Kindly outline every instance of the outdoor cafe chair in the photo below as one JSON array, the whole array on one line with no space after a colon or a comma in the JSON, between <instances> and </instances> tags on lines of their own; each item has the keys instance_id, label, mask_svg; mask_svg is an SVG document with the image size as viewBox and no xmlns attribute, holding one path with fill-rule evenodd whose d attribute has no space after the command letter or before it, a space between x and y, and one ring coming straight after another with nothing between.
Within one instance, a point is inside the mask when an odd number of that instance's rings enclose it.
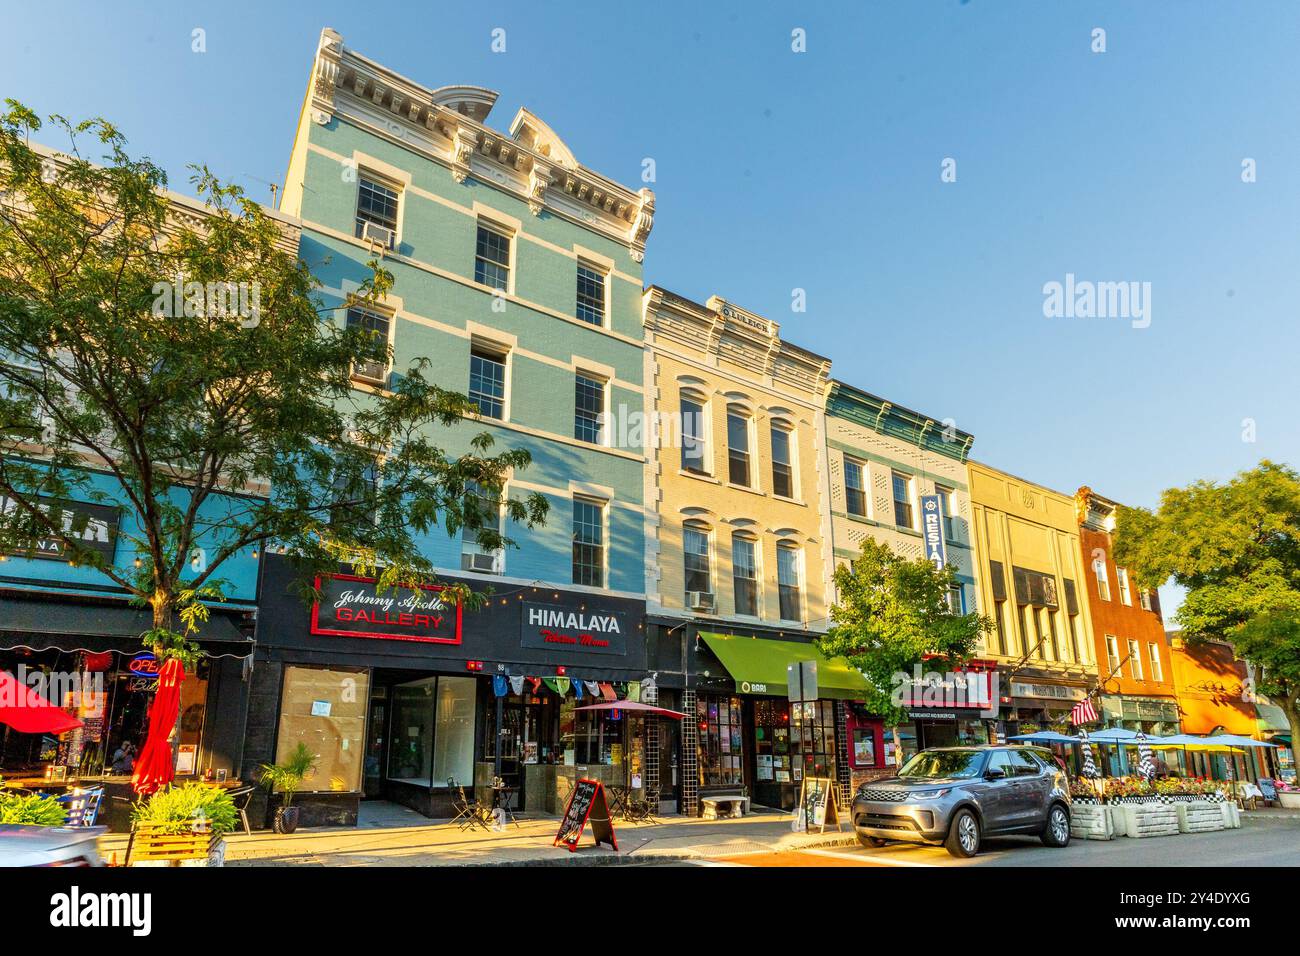
<instances>
[{"instance_id":1,"label":"outdoor cafe chair","mask_svg":"<svg viewBox=\"0 0 1300 956\"><path fill-rule=\"evenodd\" d=\"M484 817L484 807L477 799L471 803L465 792L464 786L457 783L454 778L448 778L448 785L452 792L452 804L457 813L451 822L459 824L461 830L471 829L478 826L486 828L489 826Z\"/></svg>"},{"instance_id":2,"label":"outdoor cafe chair","mask_svg":"<svg viewBox=\"0 0 1300 956\"><path fill-rule=\"evenodd\" d=\"M101 787L83 789L76 788L55 799L64 806L67 812L67 827L94 827L105 790Z\"/></svg>"},{"instance_id":3,"label":"outdoor cafe chair","mask_svg":"<svg viewBox=\"0 0 1300 956\"><path fill-rule=\"evenodd\" d=\"M228 791L228 795L232 800L237 811L246 834L251 836L251 828L248 817L247 810L253 795L257 788L251 784Z\"/></svg>"}]
</instances>

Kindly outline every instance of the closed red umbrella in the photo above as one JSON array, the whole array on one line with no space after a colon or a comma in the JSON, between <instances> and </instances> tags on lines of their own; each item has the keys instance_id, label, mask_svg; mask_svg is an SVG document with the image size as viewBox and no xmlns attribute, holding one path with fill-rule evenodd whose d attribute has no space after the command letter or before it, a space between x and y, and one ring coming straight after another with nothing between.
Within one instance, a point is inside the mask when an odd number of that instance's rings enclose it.
<instances>
[{"instance_id":1,"label":"closed red umbrella","mask_svg":"<svg viewBox=\"0 0 1300 956\"><path fill-rule=\"evenodd\" d=\"M8 672L0 671L0 722L22 733L32 733L61 734L82 726L83 722L45 700L36 690L21 683Z\"/></svg>"},{"instance_id":2,"label":"closed red umbrella","mask_svg":"<svg viewBox=\"0 0 1300 956\"><path fill-rule=\"evenodd\" d=\"M168 739L176 723L179 710L180 690L184 677L184 667L178 658L169 658L163 665L159 673L157 690L149 712L147 737L135 763L131 786L140 795L151 794L170 783L174 775L174 764L172 752Z\"/></svg>"}]
</instances>

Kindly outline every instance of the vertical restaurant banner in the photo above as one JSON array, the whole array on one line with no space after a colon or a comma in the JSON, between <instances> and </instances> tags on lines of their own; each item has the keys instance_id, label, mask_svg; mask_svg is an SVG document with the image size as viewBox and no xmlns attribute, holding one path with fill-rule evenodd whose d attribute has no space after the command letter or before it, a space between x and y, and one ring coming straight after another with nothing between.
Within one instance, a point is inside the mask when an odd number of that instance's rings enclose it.
<instances>
[{"instance_id":1,"label":"vertical restaurant banner","mask_svg":"<svg viewBox=\"0 0 1300 956\"><path fill-rule=\"evenodd\" d=\"M925 495L920 498L922 521L922 531L926 558L934 564L939 570L946 565L946 556L941 499L939 495Z\"/></svg>"},{"instance_id":2,"label":"vertical restaurant banner","mask_svg":"<svg viewBox=\"0 0 1300 956\"><path fill-rule=\"evenodd\" d=\"M316 578L316 587L322 597L311 607L311 634L435 643L461 644L462 635L462 609L459 603L442 600L443 588L435 585L422 585L416 588L394 587L377 593L375 579L340 574Z\"/></svg>"}]
</instances>

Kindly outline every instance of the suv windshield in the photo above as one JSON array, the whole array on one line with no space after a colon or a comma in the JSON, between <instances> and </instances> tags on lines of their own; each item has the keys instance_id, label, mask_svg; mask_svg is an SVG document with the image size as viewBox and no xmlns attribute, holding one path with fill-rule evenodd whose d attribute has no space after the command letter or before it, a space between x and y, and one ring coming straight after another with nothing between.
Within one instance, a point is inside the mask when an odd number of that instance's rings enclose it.
<instances>
[{"instance_id":1,"label":"suv windshield","mask_svg":"<svg viewBox=\"0 0 1300 956\"><path fill-rule=\"evenodd\" d=\"M984 760L984 751L948 750L937 751L923 751L916 754L901 768L898 774L899 778L935 778L970 778L977 777Z\"/></svg>"}]
</instances>

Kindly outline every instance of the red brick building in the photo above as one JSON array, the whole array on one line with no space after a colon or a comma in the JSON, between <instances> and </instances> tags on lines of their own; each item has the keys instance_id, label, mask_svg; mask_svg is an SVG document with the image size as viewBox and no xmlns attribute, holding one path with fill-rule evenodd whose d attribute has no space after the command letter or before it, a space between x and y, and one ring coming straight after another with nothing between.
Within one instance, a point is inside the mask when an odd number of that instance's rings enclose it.
<instances>
[{"instance_id":1,"label":"red brick building","mask_svg":"<svg viewBox=\"0 0 1300 956\"><path fill-rule=\"evenodd\" d=\"M1117 504L1084 486L1075 494L1087 598L1091 612L1101 690L1099 712L1107 726L1117 726L1163 736L1179 733L1179 716L1171 655L1155 590L1143 591L1131 580L1125 568L1117 566L1112 555L1112 540Z\"/></svg>"}]
</instances>

